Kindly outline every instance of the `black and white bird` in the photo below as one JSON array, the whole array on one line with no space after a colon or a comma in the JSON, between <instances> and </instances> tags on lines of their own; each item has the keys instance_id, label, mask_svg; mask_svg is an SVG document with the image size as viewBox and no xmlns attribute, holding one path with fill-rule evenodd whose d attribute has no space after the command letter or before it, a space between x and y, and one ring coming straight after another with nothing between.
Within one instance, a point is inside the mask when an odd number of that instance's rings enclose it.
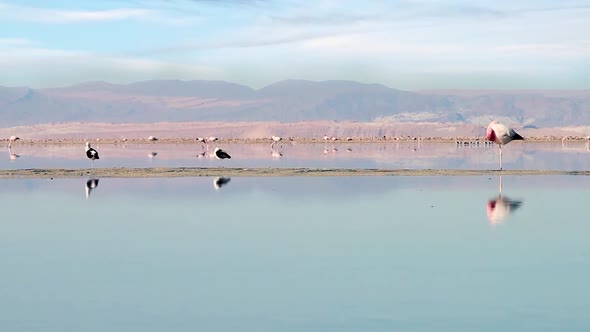
<instances>
[{"instance_id":1,"label":"black and white bird","mask_svg":"<svg viewBox=\"0 0 590 332\"><path fill-rule=\"evenodd\" d=\"M94 164L94 160L99 159L99 155L97 151L91 147L89 142L86 142L86 155L92 162L92 168Z\"/></svg>"},{"instance_id":2,"label":"black and white bird","mask_svg":"<svg viewBox=\"0 0 590 332\"><path fill-rule=\"evenodd\" d=\"M87 200L89 196L92 190L93 190L98 186L99 180L100 179L91 178L86 182L85 191Z\"/></svg>"},{"instance_id":3,"label":"black and white bird","mask_svg":"<svg viewBox=\"0 0 590 332\"><path fill-rule=\"evenodd\" d=\"M227 153L219 148L215 148L214 153L215 157L220 160L227 159L231 159L231 156Z\"/></svg>"},{"instance_id":4,"label":"black and white bird","mask_svg":"<svg viewBox=\"0 0 590 332\"><path fill-rule=\"evenodd\" d=\"M227 177L218 177L214 179L213 184L214 188L217 190L226 185L231 181L231 178Z\"/></svg>"}]
</instances>

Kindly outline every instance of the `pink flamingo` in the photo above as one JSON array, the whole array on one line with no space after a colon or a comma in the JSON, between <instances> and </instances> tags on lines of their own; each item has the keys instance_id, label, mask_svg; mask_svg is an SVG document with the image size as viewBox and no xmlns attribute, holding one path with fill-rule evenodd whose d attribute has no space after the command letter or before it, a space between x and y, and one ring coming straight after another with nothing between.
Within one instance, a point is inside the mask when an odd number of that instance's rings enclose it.
<instances>
[{"instance_id":1,"label":"pink flamingo","mask_svg":"<svg viewBox=\"0 0 590 332\"><path fill-rule=\"evenodd\" d=\"M499 152L500 170L502 170L502 146L509 143L514 140L524 140L524 138L517 133L511 128L503 124L496 121L493 121L487 126L486 139L499 145Z\"/></svg>"},{"instance_id":2,"label":"pink flamingo","mask_svg":"<svg viewBox=\"0 0 590 332\"><path fill-rule=\"evenodd\" d=\"M13 142L17 142L15 141L20 140L20 138L16 136L12 135L14 136L10 136L9 141L8 147L11 148Z\"/></svg>"}]
</instances>

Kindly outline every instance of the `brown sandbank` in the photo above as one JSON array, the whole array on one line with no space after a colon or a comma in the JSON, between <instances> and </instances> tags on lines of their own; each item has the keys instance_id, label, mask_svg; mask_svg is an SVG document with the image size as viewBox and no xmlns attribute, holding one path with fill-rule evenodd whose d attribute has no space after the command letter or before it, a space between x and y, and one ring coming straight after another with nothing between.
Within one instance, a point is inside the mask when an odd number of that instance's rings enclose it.
<instances>
[{"instance_id":1,"label":"brown sandbank","mask_svg":"<svg viewBox=\"0 0 590 332\"><path fill-rule=\"evenodd\" d=\"M350 176L473 176L496 175L539 176L562 175L577 175L586 176L590 175L590 171L565 171L543 170L466 170L444 169L352 169L330 168L214 168L192 167L171 167L167 168L106 168L84 169L34 169L0 170L0 179L39 178L67 178L86 177L90 176L100 178L105 177L109 178L188 177L214 177L218 176L233 177L269 177L314 176L339 176L343 177Z\"/></svg>"}]
</instances>

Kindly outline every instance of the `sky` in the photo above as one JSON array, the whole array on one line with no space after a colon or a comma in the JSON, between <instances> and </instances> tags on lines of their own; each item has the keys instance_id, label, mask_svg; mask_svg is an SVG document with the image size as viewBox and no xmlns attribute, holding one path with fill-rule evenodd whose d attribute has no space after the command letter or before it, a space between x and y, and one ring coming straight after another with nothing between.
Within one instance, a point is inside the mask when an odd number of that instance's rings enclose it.
<instances>
[{"instance_id":1,"label":"sky","mask_svg":"<svg viewBox=\"0 0 590 332\"><path fill-rule=\"evenodd\" d=\"M150 79L224 80L259 88L284 79L345 80L383 84L393 88L411 90L434 89L590 89L590 1L504 0L481 1L369 0L116 0L74 1L0 0L0 86L56 87L91 81L126 83Z\"/></svg>"}]
</instances>

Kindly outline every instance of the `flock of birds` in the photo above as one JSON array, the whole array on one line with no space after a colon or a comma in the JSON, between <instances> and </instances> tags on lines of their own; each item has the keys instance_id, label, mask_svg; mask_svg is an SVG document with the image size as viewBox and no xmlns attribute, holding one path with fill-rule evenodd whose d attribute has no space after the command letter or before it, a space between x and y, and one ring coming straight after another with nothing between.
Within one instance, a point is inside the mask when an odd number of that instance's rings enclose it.
<instances>
[{"instance_id":1,"label":"flock of birds","mask_svg":"<svg viewBox=\"0 0 590 332\"><path fill-rule=\"evenodd\" d=\"M500 177L499 195L487 201L486 211L489 221L494 224L500 222L504 219L512 212L517 209L522 205L522 201L514 200L502 195L502 178ZM492 121L488 126L486 132L486 144L497 144L499 149L499 162L500 170L503 170L502 161L502 146L516 140L525 140L520 134L516 133L514 129L506 125L496 121ZM94 161L100 159L98 151L90 146L90 142L85 142L86 148L85 147L86 156L92 163L92 168L94 168ZM87 199L90 194L98 185L100 179L91 178L86 183L85 189ZM230 182L231 178L227 177L218 177L213 180L213 185L216 190L226 185ZM231 159L231 155L216 146L212 154L220 161L224 159ZM279 152L274 150L274 146L283 139L278 136L271 136L271 155L279 157L283 155ZM209 149L208 144L219 140L215 137L209 137L207 138L197 138L196 140L204 144L203 148ZM18 155L12 153L11 149L13 144L21 138L15 136L11 136L8 141L8 147L12 160L12 156L18 157ZM326 136L323 137L325 141L334 141L338 138ZM151 136L147 139L153 141L157 141L157 137Z\"/></svg>"},{"instance_id":2,"label":"flock of birds","mask_svg":"<svg viewBox=\"0 0 590 332\"><path fill-rule=\"evenodd\" d=\"M516 133L514 129L497 121L492 121L487 127L485 144L497 144L499 148L499 169L503 170L502 161L502 146L507 144L515 140L525 140L522 136ZM91 147L90 143L86 142L86 148L85 150L87 158L92 161L92 168L94 168L94 161L100 159L98 151ZM282 153L274 149L275 144L279 143L283 139L278 136L271 136L271 156L277 158L282 157ZM220 160L220 166L223 159L231 159L231 156L225 151L216 147L211 155ZM199 137L195 140L203 144L202 148L209 150L209 144L218 141L218 137L205 137L207 138ZM8 148L11 160L20 157L13 153L11 149L14 142L20 139L18 136L10 136L8 143ZM339 140L333 136L324 135L323 139L327 142ZM149 136L148 141L157 141L158 139L153 136ZM197 158L205 156L207 151L197 154ZM150 158L156 157L157 152L151 152ZM329 153L329 150L325 149L324 154ZM352 150L348 149L349 153Z\"/></svg>"}]
</instances>

